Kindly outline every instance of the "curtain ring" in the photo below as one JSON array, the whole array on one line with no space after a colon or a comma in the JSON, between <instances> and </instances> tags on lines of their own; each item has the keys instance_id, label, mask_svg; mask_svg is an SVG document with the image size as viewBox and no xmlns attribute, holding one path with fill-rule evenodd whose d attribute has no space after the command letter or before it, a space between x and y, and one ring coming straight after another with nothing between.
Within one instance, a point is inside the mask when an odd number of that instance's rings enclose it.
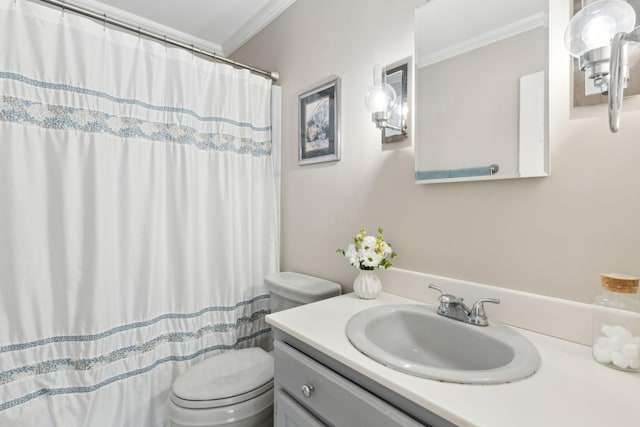
<instances>
[{"instance_id":1,"label":"curtain ring","mask_svg":"<svg viewBox=\"0 0 640 427\"><path fill-rule=\"evenodd\" d=\"M107 15L105 14L103 14L103 30L106 31L107 23Z\"/></svg>"}]
</instances>

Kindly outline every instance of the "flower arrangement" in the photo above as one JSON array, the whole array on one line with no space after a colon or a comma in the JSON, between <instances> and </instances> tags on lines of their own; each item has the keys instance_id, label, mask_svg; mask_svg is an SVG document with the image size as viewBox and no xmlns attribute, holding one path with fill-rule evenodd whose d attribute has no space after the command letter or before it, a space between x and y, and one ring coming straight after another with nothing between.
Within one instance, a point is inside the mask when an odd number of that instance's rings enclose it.
<instances>
[{"instance_id":1,"label":"flower arrangement","mask_svg":"<svg viewBox=\"0 0 640 427\"><path fill-rule=\"evenodd\" d=\"M362 270L373 270L380 267L387 269L392 266L390 259L394 258L396 255L390 244L385 241L382 234L384 229L378 228L378 236L367 235L366 229L360 229L358 234L354 237L353 242L349 244L346 250L341 249L337 249L337 252L346 257L351 265L355 266Z\"/></svg>"}]
</instances>

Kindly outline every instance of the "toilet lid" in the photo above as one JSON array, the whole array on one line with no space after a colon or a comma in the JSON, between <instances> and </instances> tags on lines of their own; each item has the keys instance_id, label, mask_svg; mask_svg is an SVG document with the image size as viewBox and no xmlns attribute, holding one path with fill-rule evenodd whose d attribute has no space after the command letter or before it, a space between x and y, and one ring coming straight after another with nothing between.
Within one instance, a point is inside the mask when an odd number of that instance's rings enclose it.
<instances>
[{"instance_id":1,"label":"toilet lid","mask_svg":"<svg viewBox=\"0 0 640 427\"><path fill-rule=\"evenodd\" d=\"M173 395L180 401L180 406L186 407L184 401L194 401L188 407L207 407L220 406L214 402L202 402L209 401L222 400L225 405L236 403L249 399L255 394L260 393L271 387L274 373L274 365L272 356L260 348L249 348L230 351L213 356L191 367L176 379L172 388Z\"/></svg>"}]
</instances>

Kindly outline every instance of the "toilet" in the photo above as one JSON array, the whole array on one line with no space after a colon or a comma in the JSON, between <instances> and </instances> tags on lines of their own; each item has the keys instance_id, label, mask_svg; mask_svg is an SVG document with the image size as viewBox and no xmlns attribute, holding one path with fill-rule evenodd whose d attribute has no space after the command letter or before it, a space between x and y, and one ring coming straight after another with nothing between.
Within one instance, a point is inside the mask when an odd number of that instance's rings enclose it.
<instances>
[{"instance_id":1,"label":"toilet","mask_svg":"<svg viewBox=\"0 0 640 427\"><path fill-rule=\"evenodd\" d=\"M261 348L256 347L229 351L215 355L189 368L174 381L169 397L168 406L170 425L174 427L269 427L273 425L273 386L274 364L272 355ZM341 285L324 279L293 272L281 272L265 276L265 286L270 293L271 312L275 312L335 296L340 295Z\"/></svg>"}]
</instances>

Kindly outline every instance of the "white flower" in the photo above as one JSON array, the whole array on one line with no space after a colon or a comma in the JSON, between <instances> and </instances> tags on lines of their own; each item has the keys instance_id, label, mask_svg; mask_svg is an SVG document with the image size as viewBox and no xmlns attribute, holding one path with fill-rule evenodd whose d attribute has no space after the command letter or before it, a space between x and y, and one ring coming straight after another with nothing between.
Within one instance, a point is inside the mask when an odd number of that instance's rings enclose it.
<instances>
[{"instance_id":1,"label":"white flower","mask_svg":"<svg viewBox=\"0 0 640 427\"><path fill-rule=\"evenodd\" d=\"M372 251L375 250L376 240L377 239L373 236L365 236L361 245L363 249Z\"/></svg>"},{"instance_id":2,"label":"white flower","mask_svg":"<svg viewBox=\"0 0 640 427\"><path fill-rule=\"evenodd\" d=\"M392 248L386 243L387 242L382 241L379 246L379 248L381 252L381 256L384 257L390 256L393 252Z\"/></svg>"},{"instance_id":3,"label":"white flower","mask_svg":"<svg viewBox=\"0 0 640 427\"><path fill-rule=\"evenodd\" d=\"M384 241L382 234L383 229L379 228L377 237L367 235L366 230L360 229L358 234L354 237L353 242L349 244L346 250L338 249L337 252L345 256L351 265L355 266L361 269L388 268L391 266L390 259L396 256L390 244Z\"/></svg>"},{"instance_id":4,"label":"white flower","mask_svg":"<svg viewBox=\"0 0 640 427\"><path fill-rule=\"evenodd\" d=\"M351 243L352 244L349 244L345 252L345 256L348 260L351 265L357 266L359 263L358 253L356 249L355 244Z\"/></svg>"},{"instance_id":5,"label":"white flower","mask_svg":"<svg viewBox=\"0 0 640 427\"><path fill-rule=\"evenodd\" d=\"M373 250L366 250L362 252L362 259L363 257L362 264L366 267L377 267L379 263L379 261L378 254Z\"/></svg>"}]
</instances>

